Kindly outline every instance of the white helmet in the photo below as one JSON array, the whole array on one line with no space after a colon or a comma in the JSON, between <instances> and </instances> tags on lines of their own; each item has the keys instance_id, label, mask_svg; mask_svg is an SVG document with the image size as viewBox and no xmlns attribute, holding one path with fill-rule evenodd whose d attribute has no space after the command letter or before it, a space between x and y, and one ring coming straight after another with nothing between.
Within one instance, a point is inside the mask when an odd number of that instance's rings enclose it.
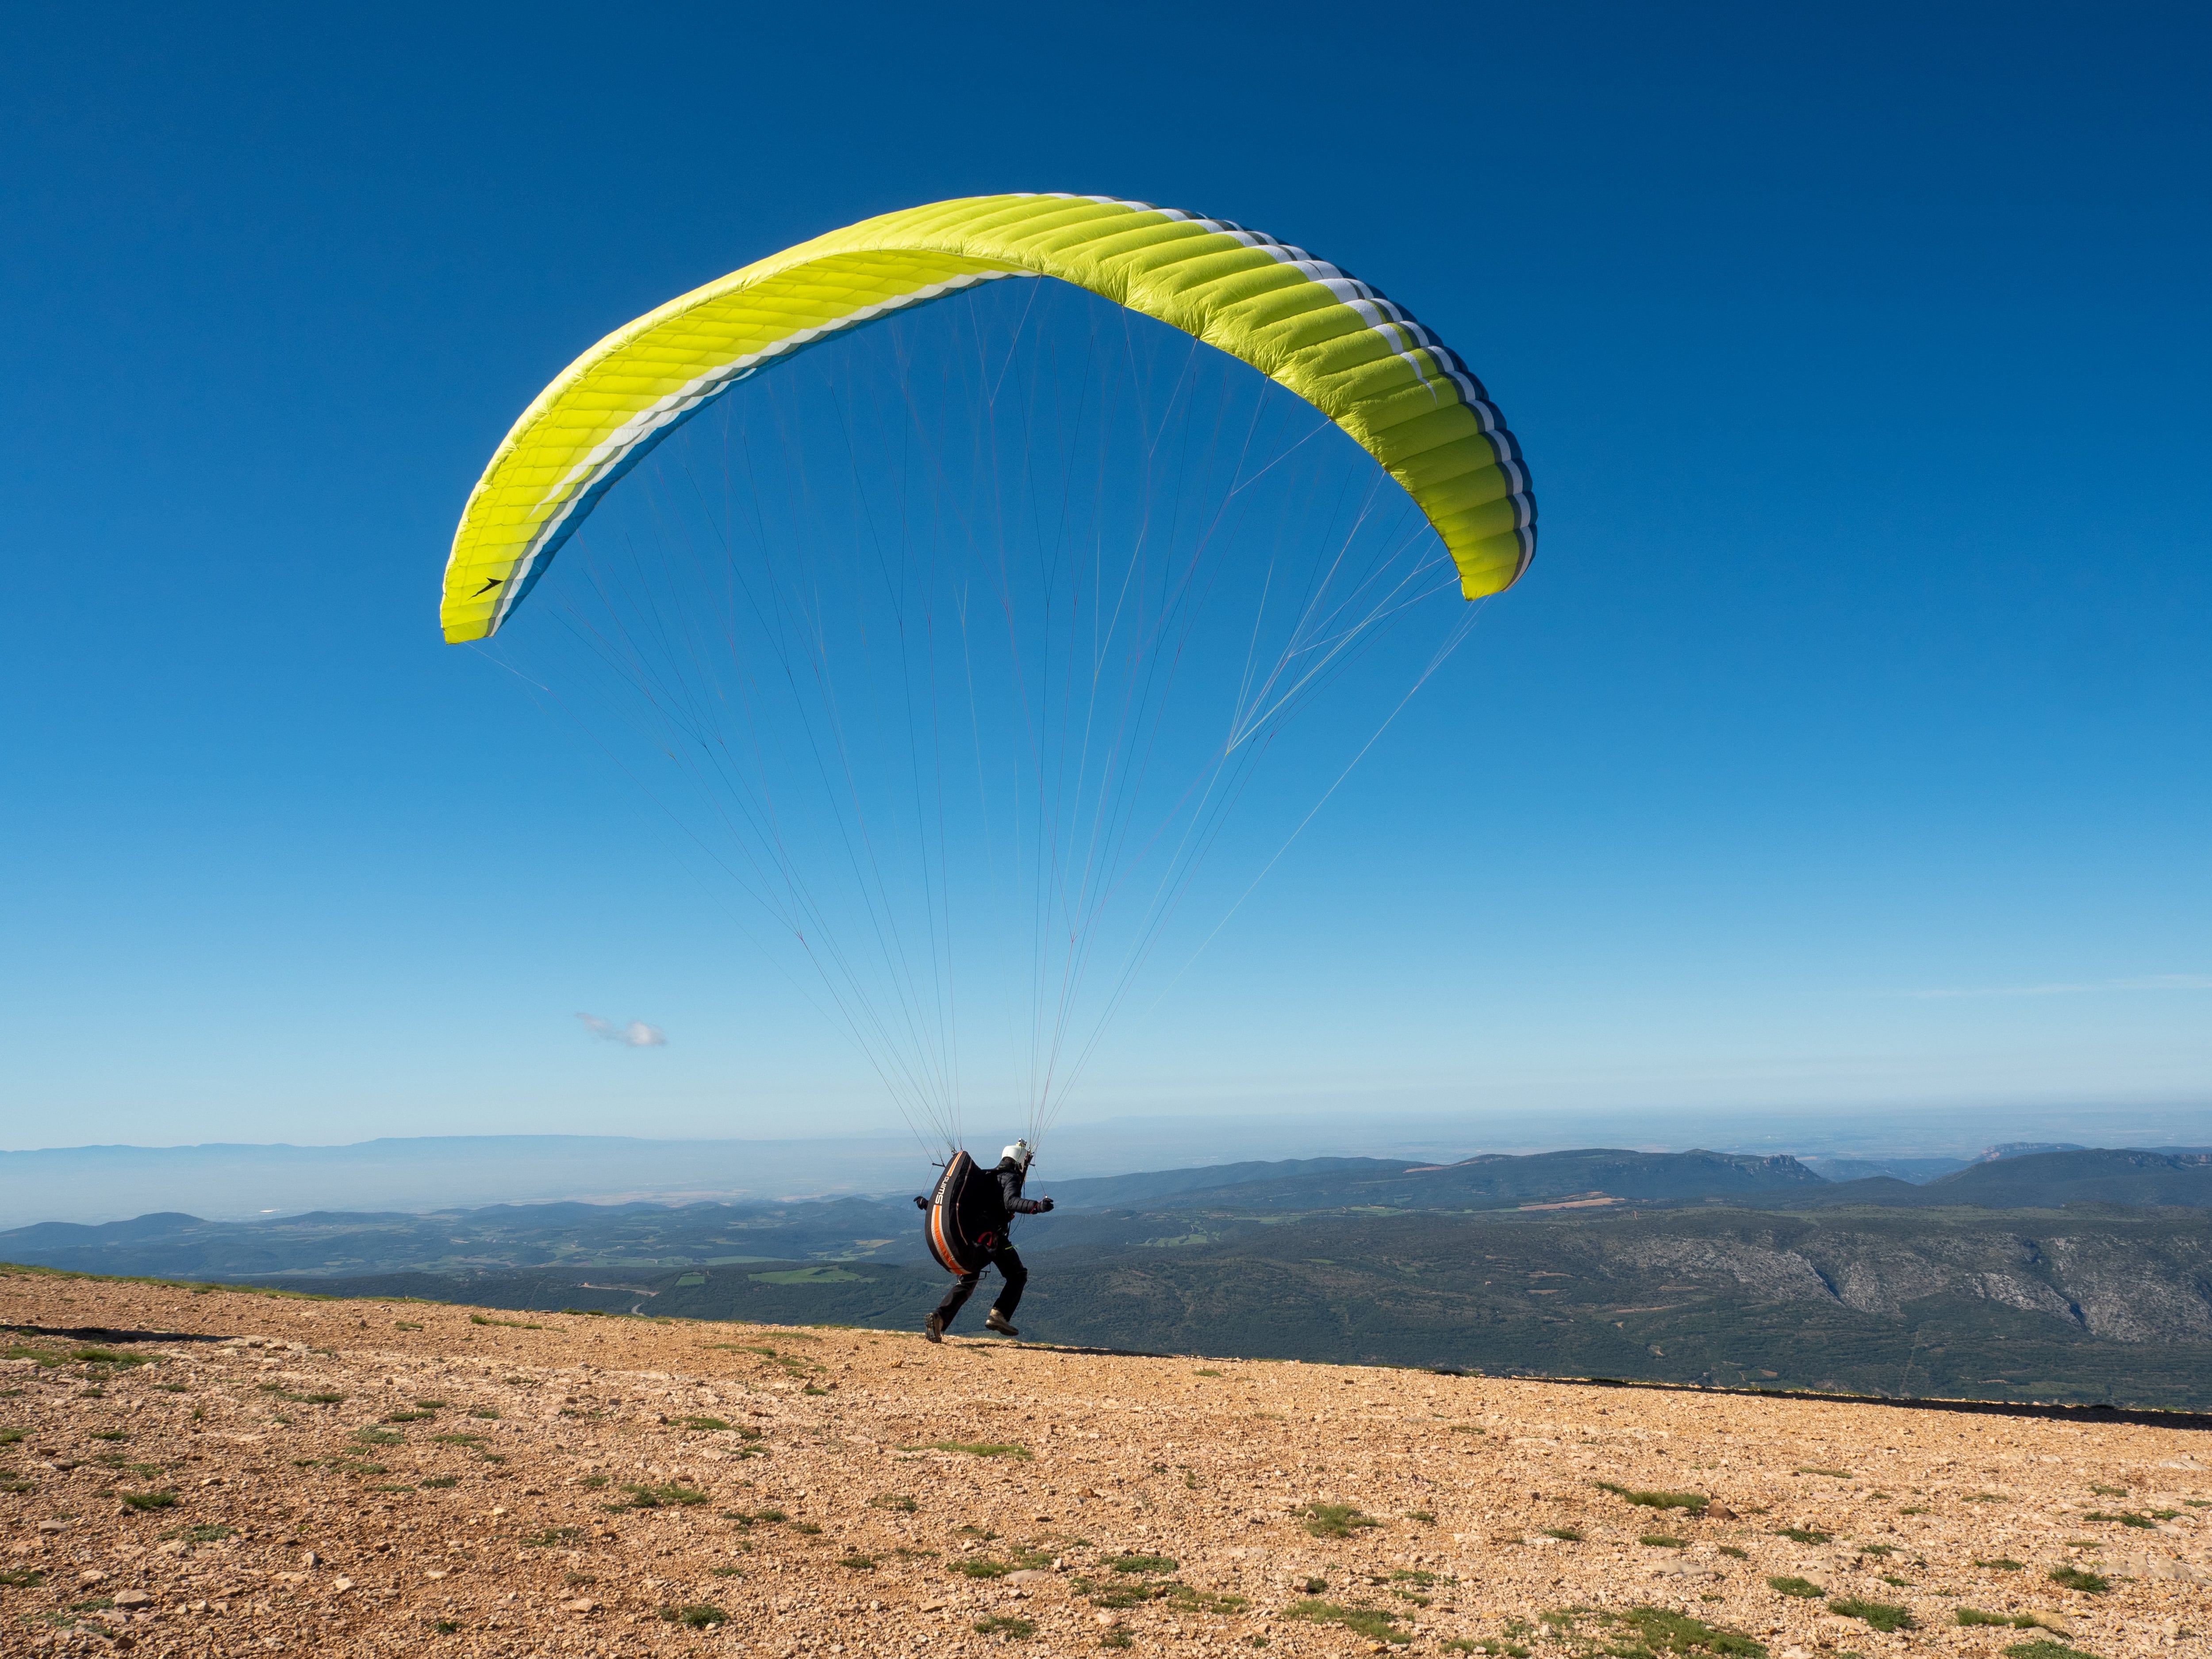
<instances>
[{"instance_id":1,"label":"white helmet","mask_svg":"<svg viewBox=\"0 0 2212 1659\"><path fill-rule=\"evenodd\" d=\"M1033 1150L1025 1139L1019 1139L1002 1150L1001 1161L1011 1160L1025 1173L1034 1156Z\"/></svg>"}]
</instances>

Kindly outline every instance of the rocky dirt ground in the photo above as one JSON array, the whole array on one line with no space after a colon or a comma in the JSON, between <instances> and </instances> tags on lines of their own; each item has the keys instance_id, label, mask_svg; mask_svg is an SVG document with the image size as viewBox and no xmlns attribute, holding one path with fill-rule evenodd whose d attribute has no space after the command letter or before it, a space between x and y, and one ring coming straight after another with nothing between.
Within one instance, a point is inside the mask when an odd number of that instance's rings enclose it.
<instances>
[{"instance_id":1,"label":"rocky dirt ground","mask_svg":"<svg viewBox=\"0 0 2212 1659\"><path fill-rule=\"evenodd\" d=\"M1817 1659L1918 1650L2031 1659L2211 1651L2212 1437L2190 1430L1517 1382L1372 1368L1070 1353L972 1336L930 1347L917 1334L507 1314L404 1303L337 1302L15 1272L0 1283L0 1653L130 1648L148 1654L972 1655L1265 1650L1273 1655L1472 1652L1535 1659L1665 1655Z\"/></svg>"}]
</instances>

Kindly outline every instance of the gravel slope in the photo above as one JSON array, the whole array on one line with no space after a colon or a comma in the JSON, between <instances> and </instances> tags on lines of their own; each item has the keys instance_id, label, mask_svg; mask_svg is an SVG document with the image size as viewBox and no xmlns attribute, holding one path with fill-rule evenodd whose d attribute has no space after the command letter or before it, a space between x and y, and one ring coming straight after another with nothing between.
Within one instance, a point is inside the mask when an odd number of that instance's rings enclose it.
<instances>
[{"instance_id":1,"label":"gravel slope","mask_svg":"<svg viewBox=\"0 0 2212 1659\"><path fill-rule=\"evenodd\" d=\"M1083 1355L969 1338L934 1347L899 1334L497 1313L404 1303L339 1303L15 1272L0 1278L0 1321L15 1330L0 1389L0 1652L605 1654L926 1655L1224 1650L1285 1655L1486 1650L1553 1659L1648 1649L1781 1659L1914 1650L1983 1656L2037 1642L2102 1655L2212 1653L2212 1438L2195 1431L1465 1378L1375 1368ZM1605 1486L1709 1499L1703 1510L1635 1504ZM1839 1605L1903 1608L1917 1627L1887 1633ZM1954 1624L1960 1606L2041 1620L2041 1628ZM2095 1574L2104 1591L2064 1589L2051 1571Z\"/></svg>"}]
</instances>

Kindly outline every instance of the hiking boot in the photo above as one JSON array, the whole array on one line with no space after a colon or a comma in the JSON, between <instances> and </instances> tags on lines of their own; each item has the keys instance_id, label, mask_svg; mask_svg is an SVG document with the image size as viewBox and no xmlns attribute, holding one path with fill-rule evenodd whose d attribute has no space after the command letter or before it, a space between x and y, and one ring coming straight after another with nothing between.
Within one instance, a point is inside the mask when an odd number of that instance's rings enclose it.
<instances>
[{"instance_id":1,"label":"hiking boot","mask_svg":"<svg viewBox=\"0 0 2212 1659\"><path fill-rule=\"evenodd\" d=\"M994 1332L1012 1337L1018 1336L1018 1331L1008 1320L1006 1316L995 1309L992 1309L987 1316L985 1322L986 1328Z\"/></svg>"},{"instance_id":2,"label":"hiking boot","mask_svg":"<svg viewBox=\"0 0 2212 1659\"><path fill-rule=\"evenodd\" d=\"M934 1311L926 1319L923 1332L926 1340L933 1344L941 1342L945 1322L941 1314Z\"/></svg>"}]
</instances>

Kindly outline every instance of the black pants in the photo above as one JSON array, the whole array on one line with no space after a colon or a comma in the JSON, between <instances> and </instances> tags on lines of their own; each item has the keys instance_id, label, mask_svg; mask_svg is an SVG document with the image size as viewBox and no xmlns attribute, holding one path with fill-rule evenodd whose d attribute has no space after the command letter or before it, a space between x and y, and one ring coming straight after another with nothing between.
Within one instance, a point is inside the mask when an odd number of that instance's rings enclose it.
<instances>
[{"instance_id":1,"label":"black pants","mask_svg":"<svg viewBox=\"0 0 2212 1659\"><path fill-rule=\"evenodd\" d=\"M994 1310L1009 1320L1017 1308L1029 1277L1021 1259L1011 1246L1003 1246L993 1251L990 1263L998 1269L1005 1283L994 1304ZM948 1291L937 1310L938 1316L947 1328L975 1289L981 1276L981 1270L959 1278Z\"/></svg>"}]
</instances>

